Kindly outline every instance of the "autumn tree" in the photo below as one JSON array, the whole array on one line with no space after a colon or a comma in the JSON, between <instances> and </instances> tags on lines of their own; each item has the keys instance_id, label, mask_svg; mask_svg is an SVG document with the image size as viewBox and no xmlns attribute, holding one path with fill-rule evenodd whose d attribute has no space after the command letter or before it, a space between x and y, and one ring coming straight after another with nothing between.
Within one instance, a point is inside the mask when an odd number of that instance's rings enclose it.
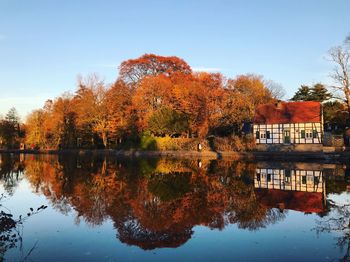
<instances>
[{"instance_id":1,"label":"autumn tree","mask_svg":"<svg viewBox=\"0 0 350 262\"><path fill-rule=\"evenodd\" d=\"M139 131L143 131L147 129L150 117L152 116L155 111L163 106L170 106L170 99L172 92L173 85L171 79L164 75L160 75L156 76L150 76L143 79L139 84L137 89L134 93L132 100L132 105L136 112L137 116L137 124Z\"/></svg>"},{"instance_id":2,"label":"autumn tree","mask_svg":"<svg viewBox=\"0 0 350 262\"><path fill-rule=\"evenodd\" d=\"M230 126L234 129L235 132L239 132L241 126L244 122L248 122L252 121L254 115L255 109L257 105L271 102L275 100L270 89L265 85L263 77L258 75L250 74L246 75L241 75L227 81L226 88L227 89L226 98L223 108L224 112L225 110L224 119L225 125ZM276 90L273 92L277 92Z\"/></svg>"},{"instance_id":3,"label":"autumn tree","mask_svg":"<svg viewBox=\"0 0 350 262\"><path fill-rule=\"evenodd\" d=\"M66 93L58 98L53 102L50 117L47 123L47 128L51 131L52 137L49 139L52 140L54 148L71 148L76 147L77 129L77 114L74 110L73 97L70 93Z\"/></svg>"},{"instance_id":4,"label":"autumn tree","mask_svg":"<svg viewBox=\"0 0 350 262\"><path fill-rule=\"evenodd\" d=\"M169 57L146 54L138 58L125 61L121 63L119 77L114 84L107 86L101 78L94 74L78 78L78 88L74 95L63 95L46 104L44 108L35 111L27 118L27 126L28 130L27 143L45 148L70 147L77 146L78 141L82 141L83 145L98 146L101 140L105 148L121 139L128 138L135 138L136 143L146 130L156 135L183 135L204 138L210 135L228 135L234 133L239 133L243 123L252 120L256 105L267 103L283 97L284 92L281 86L270 80L265 80L262 76L250 74L237 76L233 79L226 79L221 73L192 73L190 66L183 60L177 57Z\"/></svg>"},{"instance_id":5,"label":"autumn tree","mask_svg":"<svg viewBox=\"0 0 350 262\"><path fill-rule=\"evenodd\" d=\"M132 117L133 114L131 104L132 106L132 95L131 91L127 86L122 80L118 80L107 90L106 97L107 108L109 117L108 122L108 129L110 136L116 138L120 138L127 134L131 135L130 134L135 129Z\"/></svg>"},{"instance_id":6,"label":"autumn tree","mask_svg":"<svg viewBox=\"0 0 350 262\"><path fill-rule=\"evenodd\" d=\"M141 81L144 77L149 76L154 76L162 74L166 76L169 76L176 72L180 72L186 74L191 74L192 71L189 65L183 60L175 56L160 56L152 54L145 54L138 58L134 59L130 59L123 62L121 64L119 67L119 78L131 86L133 86Z\"/></svg>"},{"instance_id":7,"label":"autumn tree","mask_svg":"<svg viewBox=\"0 0 350 262\"><path fill-rule=\"evenodd\" d=\"M47 145L47 132L46 128L44 124L47 120L47 115L45 115L45 113L43 109L39 109L32 112L27 116L26 125L27 132L26 137L26 143L33 147L45 148Z\"/></svg>"},{"instance_id":8,"label":"autumn tree","mask_svg":"<svg viewBox=\"0 0 350 262\"><path fill-rule=\"evenodd\" d=\"M76 109L78 116L78 124L84 128L89 130L90 129L98 134L102 140L104 147L106 148L108 144L108 137L110 130L110 123L111 117L109 113L109 109L107 101L107 89L103 80L101 80L99 76L95 74L90 74L84 78L82 77L78 77L78 89L74 97L74 101Z\"/></svg>"},{"instance_id":9,"label":"autumn tree","mask_svg":"<svg viewBox=\"0 0 350 262\"><path fill-rule=\"evenodd\" d=\"M225 95L224 82L225 80L222 74L218 73L198 73L195 77L195 79L198 83L197 91L202 92L198 94L197 99L198 104L201 105L201 109L199 109L202 113L200 115L203 121L199 134L206 135L214 133L216 129L220 128L222 125L223 110L222 109L225 102ZM207 128L207 131L203 133ZM202 97L201 99L200 94Z\"/></svg>"}]
</instances>

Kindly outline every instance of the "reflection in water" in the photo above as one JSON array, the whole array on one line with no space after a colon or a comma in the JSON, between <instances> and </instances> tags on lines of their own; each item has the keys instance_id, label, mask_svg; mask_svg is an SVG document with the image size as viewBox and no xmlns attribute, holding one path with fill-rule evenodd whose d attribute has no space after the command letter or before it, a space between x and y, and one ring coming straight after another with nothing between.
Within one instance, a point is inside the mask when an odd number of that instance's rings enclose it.
<instances>
[{"instance_id":1,"label":"reflection in water","mask_svg":"<svg viewBox=\"0 0 350 262\"><path fill-rule=\"evenodd\" d=\"M235 224L241 229L256 230L285 219L286 209L323 214L327 212L326 199L327 183L322 166L304 166L273 167L268 164L260 164L231 161L225 161L154 159L149 160L139 159L117 159L113 158L71 155L67 156L40 156L28 155L24 157L3 155L0 161L1 183L10 194L21 178L20 171L24 170L24 176L36 193L44 194L54 208L64 214L70 213L73 209L77 212L76 223L83 220L92 225L99 225L109 218L114 222L117 238L124 243L137 246L145 250L163 247L179 247L191 238L194 226L199 225L221 230L230 224Z\"/></svg>"},{"instance_id":2,"label":"reflection in water","mask_svg":"<svg viewBox=\"0 0 350 262\"><path fill-rule=\"evenodd\" d=\"M298 168L305 168L305 164L303 167L295 167L296 169L269 168L264 167L256 169L256 174L254 180L254 185L257 189L257 194L261 202L271 207L277 206L281 209L290 209L305 212L321 213L321 212L325 211L325 192L326 194L324 178L323 178L323 170L313 170L297 169Z\"/></svg>"},{"instance_id":3,"label":"reflection in water","mask_svg":"<svg viewBox=\"0 0 350 262\"><path fill-rule=\"evenodd\" d=\"M326 217L322 220L318 220L316 229L318 234L323 233L331 233L335 232L338 234L337 239L337 245L343 250L345 250L345 255L339 261L350 261L350 203L344 204L338 204L330 200L330 204L332 208L332 212Z\"/></svg>"}]
</instances>

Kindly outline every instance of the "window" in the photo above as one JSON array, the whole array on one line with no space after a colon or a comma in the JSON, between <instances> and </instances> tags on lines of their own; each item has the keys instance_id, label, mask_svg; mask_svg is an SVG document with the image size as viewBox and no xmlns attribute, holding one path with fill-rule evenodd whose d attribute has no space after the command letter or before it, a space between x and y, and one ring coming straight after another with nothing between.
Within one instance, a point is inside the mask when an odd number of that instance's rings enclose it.
<instances>
[{"instance_id":1,"label":"window","mask_svg":"<svg viewBox=\"0 0 350 262\"><path fill-rule=\"evenodd\" d=\"M262 139L266 139L266 133L267 132L263 131L261 132L260 133L260 138Z\"/></svg>"},{"instance_id":2,"label":"window","mask_svg":"<svg viewBox=\"0 0 350 262\"><path fill-rule=\"evenodd\" d=\"M320 181L319 179L320 178L315 176L314 179L314 184L317 185L318 185Z\"/></svg>"},{"instance_id":3,"label":"window","mask_svg":"<svg viewBox=\"0 0 350 262\"><path fill-rule=\"evenodd\" d=\"M267 182L271 182L271 174L267 174Z\"/></svg>"},{"instance_id":4,"label":"window","mask_svg":"<svg viewBox=\"0 0 350 262\"><path fill-rule=\"evenodd\" d=\"M313 130L313 138L317 138L318 137L318 133L317 130Z\"/></svg>"},{"instance_id":5,"label":"window","mask_svg":"<svg viewBox=\"0 0 350 262\"><path fill-rule=\"evenodd\" d=\"M285 182L288 183L291 181L291 170L285 170Z\"/></svg>"},{"instance_id":6,"label":"window","mask_svg":"<svg viewBox=\"0 0 350 262\"><path fill-rule=\"evenodd\" d=\"M302 184L306 184L306 176L302 176Z\"/></svg>"},{"instance_id":7,"label":"window","mask_svg":"<svg viewBox=\"0 0 350 262\"><path fill-rule=\"evenodd\" d=\"M260 132L258 131L256 131L256 139L259 139L260 137Z\"/></svg>"},{"instance_id":8,"label":"window","mask_svg":"<svg viewBox=\"0 0 350 262\"><path fill-rule=\"evenodd\" d=\"M303 138L304 140L305 136L305 130L301 130L301 138Z\"/></svg>"},{"instance_id":9,"label":"window","mask_svg":"<svg viewBox=\"0 0 350 262\"><path fill-rule=\"evenodd\" d=\"M270 131L266 131L266 138L269 139L271 138Z\"/></svg>"},{"instance_id":10,"label":"window","mask_svg":"<svg viewBox=\"0 0 350 262\"><path fill-rule=\"evenodd\" d=\"M305 133L306 139L310 139L313 138L313 134L312 130L306 130Z\"/></svg>"},{"instance_id":11,"label":"window","mask_svg":"<svg viewBox=\"0 0 350 262\"><path fill-rule=\"evenodd\" d=\"M257 181L260 181L261 180L260 175L260 173L257 173L256 177Z\"/></svg>"}]
</instances>

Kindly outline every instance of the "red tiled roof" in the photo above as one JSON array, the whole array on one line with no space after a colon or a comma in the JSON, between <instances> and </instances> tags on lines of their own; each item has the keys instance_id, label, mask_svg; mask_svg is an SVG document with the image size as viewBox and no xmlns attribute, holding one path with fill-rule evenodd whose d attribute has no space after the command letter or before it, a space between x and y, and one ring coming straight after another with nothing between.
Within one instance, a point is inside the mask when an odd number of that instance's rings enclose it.
<instances>
[{"instance_id":1,"label":"red tiled roof","mask_svg":"<svg viewBox=\"0 0 350 262\"><path fill-rule=\"evenodd\" d=\"M253 124L279 124L292 123L321 122L321 103L314 101L301 101L299 102L282 102L266 104L261 105L256 108Z\"/></svg>"},{"instance_id":2,"label":"red tiled roof","mask_svg":"<svg viewBox=\"0 0 350 262\"><path fill-rule=\"evenodd\" d=\"M286 191L275 189L256 189L256 193L258 201L264 205L269 208L277 207L279 203L280 204L284 204L284 208L287 209L304 212L319 213L325 211L325 206L323 203L323 194L321 193L308 192L294 191Z\"/></svg>"}]
</instances>

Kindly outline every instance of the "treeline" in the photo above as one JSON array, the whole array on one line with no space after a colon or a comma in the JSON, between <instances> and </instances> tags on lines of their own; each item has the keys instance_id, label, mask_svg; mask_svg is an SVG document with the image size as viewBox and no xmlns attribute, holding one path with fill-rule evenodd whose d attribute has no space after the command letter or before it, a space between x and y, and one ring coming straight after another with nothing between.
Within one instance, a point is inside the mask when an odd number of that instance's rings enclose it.
<instances>
[{"instance_id":1,"label":"treeline","mask_svg":"<svg viewBox=\"0 0 350 262\"><path fill-rule=\"evenodd\" d=\"M93 148L127 148L158 149L153 146L155 138L166 137L197 138L199 142L209 137L230 137L230 140L219 142L233 145L230 150L243 147L236 138L243 133L242 127L245 122L251 122L257 105L281 99L285 94L281 86L258 75L252 74L240 75L234 78L226 78L221 73L194 72L185 61L177 57L167 57L150 54L146 54L136 59L132 59L122 62L119 67L119 74L114 84L107 84L96 74L91 74L84 77L78 77L76 92L66 93L52 100L47 100L42 108L34 111L27 117L25 124L21 124L15 110L11 109L5 117L0 119L0 148L18 148L20 143L26 144L27 148L48 149ZM335 85L329 88L335 92L329 93L327 88L320 83L310 86L302 85L291 100L296 101L319 101L323 103L324 113L324 121L330 130L337 129L340 134L350 125L350 81L342 81L349 78L350 49L346 47L338 47L330 51L331 58L336 65L333 78ZM188 148L193 149L187 144L176 144L163 150ZM165 140L159 144L169 143ZM252 141L246 141L247 146Z\"/></svg>"},{"instance_id":2,"label":"treeline","mask_svg":"<svg viewBox=\"0 0 350 262\"><path fill-rule=\"evenodd\" d=\"M210 135L223 136L236 135L240 134L243 123L252 119L256 105L269 102L282 97L283 91L280 86L257 75L240 75L233 79L226 79L221 73L205 73L193 72L190 66L183 60L177 57L166 57L150 54L146 54L136 59L132 59L122 62L119 68L119 76L112 85L107 85L95 73L84 77L78 77L77 90L73 93L66 93L53 100L48 100L42 108L34 111L27 117L25 127L26 133L24 141L30 147L45 149L73 148L80 147L91 148L102 147L106 148L115 147L124 143L139 143L145 135L179 137L193 137L204 138Z\"/></svg>"}]
</instances>

